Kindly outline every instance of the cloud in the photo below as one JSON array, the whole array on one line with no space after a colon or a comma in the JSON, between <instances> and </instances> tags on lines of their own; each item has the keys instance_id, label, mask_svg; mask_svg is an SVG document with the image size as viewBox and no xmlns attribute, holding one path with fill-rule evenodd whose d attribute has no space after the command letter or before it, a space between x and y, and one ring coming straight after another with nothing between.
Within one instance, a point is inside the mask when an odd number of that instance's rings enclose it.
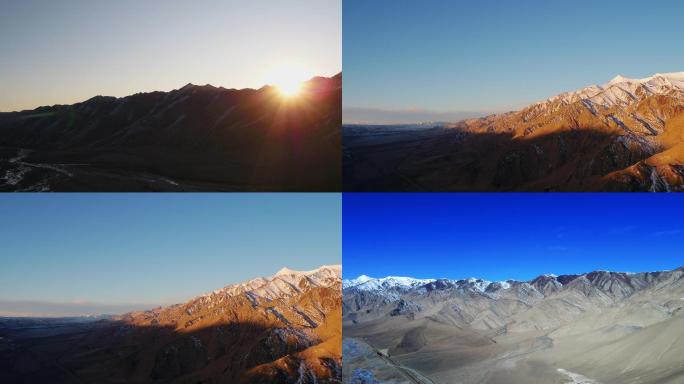
<instances>
[{"instance_id":1,"label":"cloud","mask_svg":"<svg viewBox=\"0 0 684 384\"><path fill-rule=\"evenodd\" d=\"M653 235L657 237L670 236L676 235L682 233L682 230L680 229L672 229L670 230L666 230L654 232L654 234Z\"/></svg>"},{"instance_id":2,"label":"cloud","mask_svg":"<svg viewBox=\"0 0 684 384\"><path fill-rule=\"evenodd\" d=\"M461 111L437 111L417 108L397 109L367 108L359 107L347 107L343 109L343 124L410 124L426 122L455 122L470 118L482 117L490 114L485 112Z\"/></svg>"},{"instance_id":3,"label":"cloud","mask_svg":"<svg viewBox=\"0 0 684 384\"><path fill-rule=\"evenodd\" d=\"M555 233L555 237L558 239L561 239L565 237L566 228L562 226L561 226L553 229L552 232Z\"/></svg>"},{"instance_id":4,"label":"cloud","mask_svg":"<svg viewBox=\"0 0 684 384\"><path fill-rule=\"evenodd\" d=\"M145 304L121 303L110 304L89 302L85 301L63 302L35 301L29 300L0 300L0 316L10 317L17 316L40 317L57 317L84 316L108 314L121 314L136 310L150 309L155 305Z\"/></svg>"},{"instance_id":5,"label":"cloud","mask_svg":"<svg viewBox=\"0 0 684 384\"><path fill-rule=\"evenodd\" d=\"M610 233L613 234L618 234L625 233L633 231L637 229L637 227L632 225L633 226L615 227L610 229Z\"/></svg>"}]
</instances>

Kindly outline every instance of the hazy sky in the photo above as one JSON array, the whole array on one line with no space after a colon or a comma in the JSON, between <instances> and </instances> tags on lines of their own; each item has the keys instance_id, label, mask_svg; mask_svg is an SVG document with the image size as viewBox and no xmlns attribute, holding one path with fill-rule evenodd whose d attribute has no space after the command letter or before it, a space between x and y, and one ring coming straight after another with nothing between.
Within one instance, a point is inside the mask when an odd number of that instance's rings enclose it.
<instances>
[{"instance_id":1,"label":"hazy sky","mask_svg":"<svg viewBox=\"0 0 684 384\"><path fill-rule=\"evenodd\" d=\"M484 113L514 110L536 101L595 83L603 84L619 74L629 77L646 77L658 72L684 71L684 50L680 49L684 35L682 24L684 2L673 0L585 0L563 1L537 0L493 0L471 1L437 0L425 1L403 0L344 0L343 16L344 119L346 123L403 119L407 122L425 119L426 111L434 111L434 121L450 116L466 116L475 112ZM402 110L408 111L403 115L397 113Z\"/></svg>"},{"instance_id":2,"label":"hazy sky","mask_svg":"<svg viewBox=\"0 0 684 384\"><path fill-rule=\"evenodd\" d=\"M307 271L325 264L341 264L341 194L250 194L26 194L1 196L0 203L0 314L59 314L119 312L135 308L150 308L159 304L181 302L200 294L256 277L272 275L283 267Z\"/></svg>"},{"instance_id":3,"label":"hazy sky","mask_svg":"<svg viewBox=\"0 0 684 384\"><path fill-rule=\"evenodd\" d=\"M76 0L0 0L0 111L31 109L37 106L78 102L96 95L123 96L142 91L169 90L181 87L187 83L204 84L208 83L229 88L260 87L269 81L269 76L283 65L300 67L311 75L333 75L341 71L341 0L292 0L284 1L262 0L128 0L106 1Z\"/></svg>"},{"instance_id":4,"label":"hazy sky","mask_svg":"<svg viewBox=\"0 0 684 384\"><path fill-rule=\"evenodd\" d=\"M564 274L588 272L597 269L638 272L678 268L684 265L684 257L681 250L684 239L684 195L642 194L583 194L489 193L471 194L461 193L445 194L433 193L417 194L402 193L398 194L343 194L343 220L344 278L354 278L361 274L377 277L392 275L428 278L462 278L475 277L493 280L519 279L527 280L546 273Z\"/></svg>"}]
</instances>

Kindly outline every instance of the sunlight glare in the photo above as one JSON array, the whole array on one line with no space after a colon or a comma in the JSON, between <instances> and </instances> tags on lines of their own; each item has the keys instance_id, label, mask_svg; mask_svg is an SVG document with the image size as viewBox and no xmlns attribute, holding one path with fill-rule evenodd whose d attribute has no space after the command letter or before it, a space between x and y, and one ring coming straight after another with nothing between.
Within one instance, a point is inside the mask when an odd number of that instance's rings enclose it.
<instances>
[{"instance_id":1,"label":"sunlight glare","mask_svg":"<svg viewBox=\"0 0 684 384\"><path fill-rule=\"evenodd\" d=\"M303 84L308 78L311 75L301 66L288 63L289 64L284 64L274 69L269 76L269 83L275 86L282 95L287 98L297 96L300 92Z\"/></svg>"}]
</instances>

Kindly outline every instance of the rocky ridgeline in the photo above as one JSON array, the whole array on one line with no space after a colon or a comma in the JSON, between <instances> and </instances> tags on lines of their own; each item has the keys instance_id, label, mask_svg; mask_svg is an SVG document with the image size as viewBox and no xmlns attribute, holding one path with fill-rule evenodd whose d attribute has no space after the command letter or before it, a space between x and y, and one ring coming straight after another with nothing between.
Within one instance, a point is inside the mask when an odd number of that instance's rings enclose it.
<instances>
[{"instance_id":1,"label":"rocky ridgeline","mask_svg":"<svg viewBox=\"0 0 684 384\"><path fill-rule=\"evenodd\" d=\"M596 271L584 274L566 275L541 275L529 281L510 280L499 282L491 282L479 279L450 280L446 279L422 280L423 284L377 284L381 279L364 278L362 282L346 281L343 297L344 322L356 323L374 320L387 316L406 316L412 319L421 317L423 313L430 314L439 313L450 323L470 326L480 329L497 329L501 327L521 330L550 328L588 312L630 303L637 305L644 299L652 303L651 296L658 298L643 311L653 311L655 317L670 316L684 306L684 301L680 300L684 291L684 267L670 271L635 273ZM538 316L531 320L522 314L538 312ZM417 280L403 277L404 282ZM521 321L515 320L519 314Z\"/></svg>"}]
</instances>

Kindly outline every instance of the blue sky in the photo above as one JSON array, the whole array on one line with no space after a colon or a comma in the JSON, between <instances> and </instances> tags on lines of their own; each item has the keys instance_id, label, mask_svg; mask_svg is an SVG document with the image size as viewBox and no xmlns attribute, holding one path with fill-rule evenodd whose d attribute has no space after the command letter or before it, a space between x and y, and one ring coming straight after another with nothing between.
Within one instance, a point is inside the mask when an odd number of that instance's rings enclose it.
<instances>
[{"instance_id":1,"label":"blue sky","mask_svg":"<svg viewBox=\"0 0 684 384\"><path fill-rule=\"evenodd\" d=\"M673 0L586 0L564 1L534 0L493 0L471 1L436 0L426 1L400 0L344 0L343 13L344 122L401 120L411 122L413 112L419 120L432 113L434 119L457 119L470 115L516 109L535 101L592 84L603 84L619 74L629 77L646 77L658 72L684 71L684 50L679 49L684 33L681 24L684 2Z\"/></svg>"},{"instance_id":2,"label":"blue sky","mask_svg":"<svg viewBox=\"0 0 684 384\"><path fill-rule=\"evenodd\" d=\"M470 194L461 193L449 194L430 193L364 194L344 193L343 198L343 272L345 279L364 274L374 277L393 275L426 278L461 278L476 277L491 280L519 279L526 280L547 273L563 274L587 272L598 269L635 272L671 269L684 266L682 247L684 240L684 194L540 194L492 193Z\"/></svg>"},{"instance_id":3,"label":"blue sky","mask_svg":"<svg viewBox=\"0 0 684 384\"><path fill-rule=\"evenodd\" d=\"M308 75L334 75L341 71L341 13L341 0L293 0L283 1L261 0L127 0L105 1L77 0L0 0L0 90L0 111L31 109L41 105L64 104L82 101L96 95L124 96L143 91L168 90L179 88L188 83L217 85L232 88L259 87L272 82L273 73L280 73L282 67L293 68Z\"/></svg>"},{"instance_id":4,"label":"blue sky","mask_svg":"<svg viewBox=\"0 0 684 384\"><path fill-rule=\"evenodd\" d=\"M0 315L19 310L32 314L83 314L140 308L184 301L196 295L249 279L273 274L283 267L306 270L341 262L341 194L264 194L33 194L3 195L0 201L0 266Z\"/></svg>"}]
</instances>

